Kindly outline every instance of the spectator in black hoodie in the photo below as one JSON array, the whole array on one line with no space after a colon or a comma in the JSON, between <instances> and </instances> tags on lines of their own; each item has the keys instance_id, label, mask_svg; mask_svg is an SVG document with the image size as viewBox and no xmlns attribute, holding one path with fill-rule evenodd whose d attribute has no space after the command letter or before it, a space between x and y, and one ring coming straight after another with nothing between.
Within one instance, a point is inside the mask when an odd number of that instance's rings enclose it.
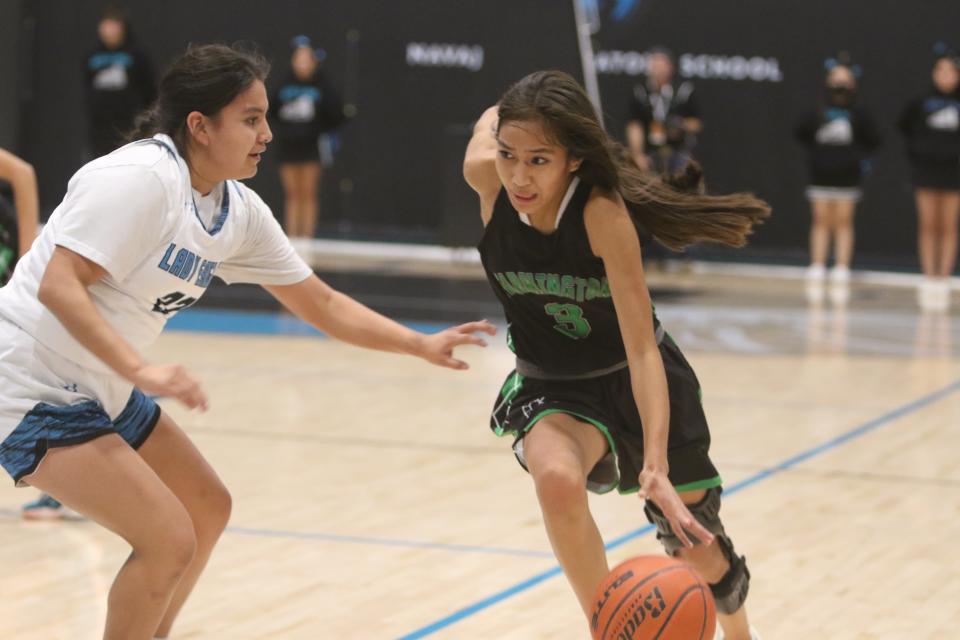
<instances>
[{"instance_id":1,"label":"spectator in black hoodie","mask_svg":"<svg viewBox=\"0 0 960 640\"><path fill-rule=\"evenodd\" d=\"M84 58L84 71L90 152L96 157L109 153L124 143L126 134L132 129L135 116L153 102L156 90L154 68L149 58L137 45L124 12L112 7L103 10L98 26L98 37L96 45Z\"/></svg>"},{"instance_id":2,"label":"spectator in black hoodie","mask_svg":"<svg viewBox=\"0 0 960 640\"><path fill-rule=\"evenodd\" d=\"M343 124L345 117L341 100L319 70L322 53L317 51L307 36L297 36L293 41L291 68L271 98L270 116L280 163L280 173L285 195L285 225L287 234L292 238L313 238L319 209L319 189L322 172L320 153L320 137Z\"/></svg>"},{"instance_id":3,"label":"spectator in black hoodie","mask_svg":"<svg viewBox=\"0 0 960 640\"><path fill-rule=\"evenodd\" d=\"M919 218L919 251L921 265L925 278L918 292L919 303L926 308L948 308L950 291L949 278L956 263L958 220L960 213L960 58L957 53L941 46L938 50L932 73L933 84L928 90L905 106L899 122L900 129L905 135Z\"/></svg>"},{"instance_id":4,"label":"spectator in black hoodie","mask_svg":"<svg viewBox=\"0 0 960 640\"><path fill-rule=\"evenodd\" d=\"M854 243L854 229L853 220L855 207L861 196L861 185L870 155L881 143L880 132L871 114L857 103L857 79L860 74L860 68L851 64L848 56L842 54L836 58L828 60L823 99L820 106L803 117L796 129L797 138L809 148L810 183L807 194L812 206L813 220L810 235L811 266L808 271L808 280L815 285L825 277L831 238L833 234L835 266L829 275L836 286L848 283Z\"/></svg>"}]
</instances>

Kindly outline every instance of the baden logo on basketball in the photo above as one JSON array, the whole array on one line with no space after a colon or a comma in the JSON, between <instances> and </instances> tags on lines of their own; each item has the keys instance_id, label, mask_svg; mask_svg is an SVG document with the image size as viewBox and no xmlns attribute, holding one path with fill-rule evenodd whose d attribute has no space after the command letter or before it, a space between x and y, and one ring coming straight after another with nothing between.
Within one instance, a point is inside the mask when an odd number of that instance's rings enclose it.
<instances>
[{"instance_id":1,"label":"baden logo on basketball","mask_svg":"<svg viewBox=\"0 0 960 640\"><path fill-rule=\"evenodd\" d=\"M658 619L667 606L659 587L654 587L650 593L646 595L638 594L638 598L631 601L627 612L632 609L633 613L627 619L620 633L616 636L617 640L633 640L641 626L647 619L648 615L653 620Z\"/></svg>"},{"instance_id":2,"label":"baden logo on basketball","mask_svg":"<svg viewBox=\"0 0 960 640\"><path fill-rule=\"evenodd\" d=\"M715 627L715 606L709 587L691 567L673 558L658 556L640 556L628 560L614 568L598 586L594 600L595 606L589 623L593 640L709 640L713 638Z\"/></svg>"}]
</instances>

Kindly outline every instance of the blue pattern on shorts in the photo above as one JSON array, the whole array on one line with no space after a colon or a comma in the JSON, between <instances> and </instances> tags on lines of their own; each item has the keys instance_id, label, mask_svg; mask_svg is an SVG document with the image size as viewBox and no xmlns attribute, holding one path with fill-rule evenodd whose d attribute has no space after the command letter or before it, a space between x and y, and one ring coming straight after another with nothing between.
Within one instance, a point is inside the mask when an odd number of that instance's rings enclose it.
<instances>
[{"instance_id":1,"label":"blue pattern on shorts","mask_svg":"<svg viewBox=\"0 0 960 640\"><path fill-rule=\"evenodd\" d=\"M116 420L112 421L98 402L92 400L65 406L56 406L41 402L28 412L20 423L0 445L0 464L13 478L15 482L34 471L49 448L83 443L109 433L117 433L134 449L139 448L148 437L159 418L160 410L156 403L138 389L134 389L126 406Z\"/></svg>"}]
</instances>

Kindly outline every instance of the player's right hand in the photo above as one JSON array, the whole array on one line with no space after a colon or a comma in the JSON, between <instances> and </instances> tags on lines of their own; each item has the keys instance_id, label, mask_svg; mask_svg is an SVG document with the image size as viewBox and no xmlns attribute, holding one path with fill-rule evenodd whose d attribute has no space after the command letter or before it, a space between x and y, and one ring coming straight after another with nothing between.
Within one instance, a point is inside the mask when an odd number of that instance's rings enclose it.
<instances>
[{"instance_id":1,"label":"player's right hand","mask_svg":"<svg viewBox=\"0 0 960 640\"><path fill-rule=\"evenodd\" d=\"M144 365L133 373L132 380L137 387L149 394L175 398L190 409L198 408L202 411L206 411L208 407L208 399L199 382L190 375L182 365L172 364L161 364L159 365Z\"/></svg>"}]
</instances>

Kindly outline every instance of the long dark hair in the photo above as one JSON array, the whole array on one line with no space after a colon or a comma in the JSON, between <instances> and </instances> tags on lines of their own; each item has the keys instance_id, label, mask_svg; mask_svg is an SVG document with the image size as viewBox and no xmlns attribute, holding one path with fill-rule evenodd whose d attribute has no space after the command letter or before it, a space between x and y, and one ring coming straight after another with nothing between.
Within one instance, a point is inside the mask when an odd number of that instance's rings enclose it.
<instances>
[{"instance_id":1,"label":"long dark hair","mask_svg":"<svg viewBox=\"0 0 960 640\"><path fill-rule=\"evenodd\" d=\"M208 44L190 47L170 65L161 78L157 100L136 118L133 131L128 134L128 141L152 136L157 133L165 133L172 137L181 153L186 155L188 134L186 120L189 113L196 111L208 116L214 116L258 80L265 81L271 66L261 54L237 45Z\"/></svg>"},{"instance_id":2,"label":"long dark hair","mask_svg":"<svg viewBox=\"0 0 960 640\"><path fill-rule=\"evenodd\" d=\"M633 163L624 147L611 139L601 125L589 98L573 77L561 71L539 71L526 76L507 90L498 104L499 126L508 121L540 121L556 143L565 148L571 157L583 160L576 174L588 183L608 192L619 192L633 217L663 245L678 250L701 241L714 242L732 246L743 246L754 225L770 215L770 207L763 201L750 194L708 195L704 193L701 168L697 162L690 161L683 171L667 176L652 177L644 173Z\"/></svg>"}]
</instances>

